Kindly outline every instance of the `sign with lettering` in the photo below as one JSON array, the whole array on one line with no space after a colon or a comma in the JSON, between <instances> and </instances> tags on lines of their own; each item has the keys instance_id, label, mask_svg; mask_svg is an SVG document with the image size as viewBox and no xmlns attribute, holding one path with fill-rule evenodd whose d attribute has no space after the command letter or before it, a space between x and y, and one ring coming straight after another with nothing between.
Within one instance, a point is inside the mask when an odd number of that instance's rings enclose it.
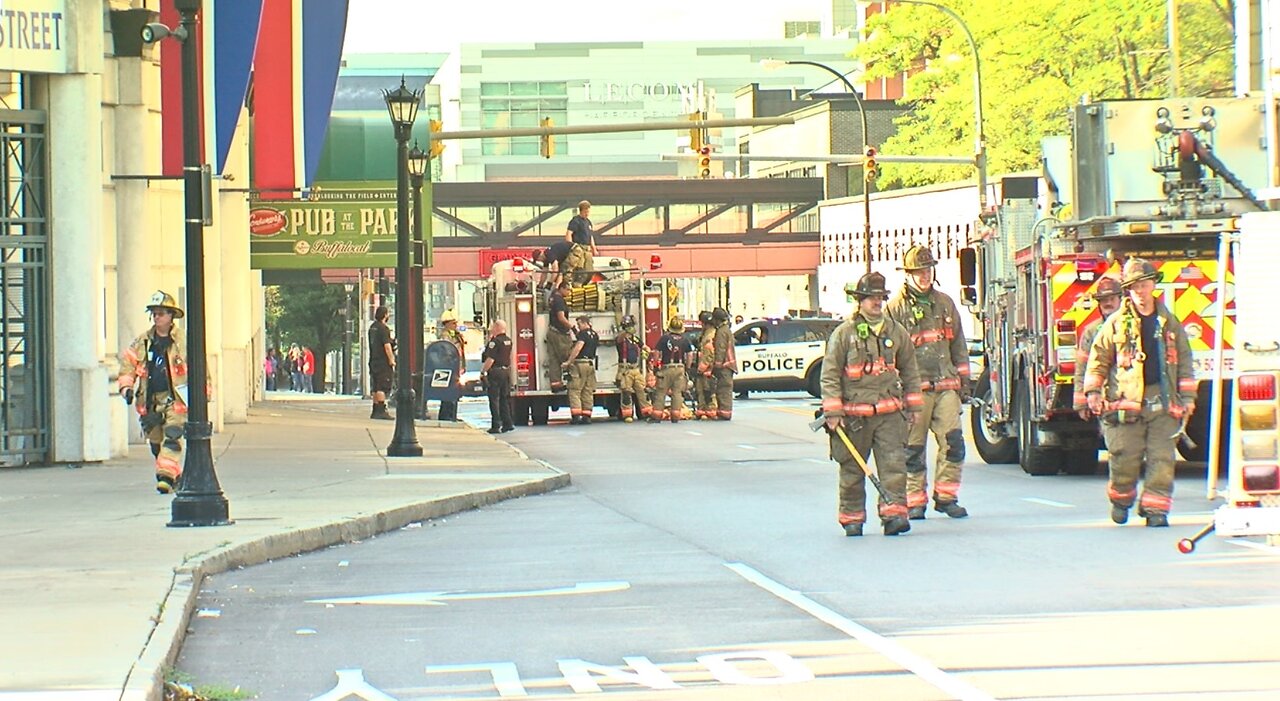
<instances>
[{"instance_id":1,"label":"sign with lettering","mask_svg":"<svg viewBox=\"0 0 1280 701\"><path fill-rule=\"evenodd\" d=\"M361 192L359 200L349 200L331 191L323 201L255 200L250 206L248 227L250 236L251 269L293 269L394 267L397 263L397 211L394 199L384 199L377 193ZM431 261L429 243L427 249L427 266Z\"/></svg>"},{"instance_id":2,"label":"sign with lettering","mask_svg":"<svg viewBox=\"0 0 1280 701\"><path fill-rule=\"evenodd\" d=\"M493 265L500 262L514 259L518 257L530 262L534 248L525 248L521 249L483 249L479 251L479 276L487 279L491 274Z\"/></svg>"},{"instance_id":3,"label":"sign with lettering","mask_svg":"<svg viewBox=\"0 0 1280 701\"><path fill-rule=\"evenodd\" d=\"M0 70L39 73L67 73L68 53L68 18L65 7L65 0L3 0L0 4Z\"/></svg>"}]
</instances>

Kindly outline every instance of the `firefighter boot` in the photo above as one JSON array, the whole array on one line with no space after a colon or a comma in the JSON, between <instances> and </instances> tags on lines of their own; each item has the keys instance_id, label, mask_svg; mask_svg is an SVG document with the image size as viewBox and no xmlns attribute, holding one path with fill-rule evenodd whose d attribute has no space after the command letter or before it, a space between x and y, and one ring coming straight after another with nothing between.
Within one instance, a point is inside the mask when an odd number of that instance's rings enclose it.
<instances>
[{"instance_id":1,"label":"firefighter boot","mask_svg":"<svg viewBox=\"0 0 1280 701\"><path fill-rule=\"evenodd\" d=\"M1129 511L1127 507L1116 505L1112 505L1110 516L1113 522L1118 525L1123 525L1128 522L1129 515Z\"/></svg>"},{"instance_id":2,"label":"firefighter boot","mask_svg":"<svg viewBox=\"0 0 1280 701\"><path fill-rule=\"evenodd\" d=\"M390 420L394 420L394 418L387 410L386 402L375 402L370 417L371 419Z\"/></svg>"},{"instance_id":3,"label":"firefighter boot","mask_svg":"<svg viewBox=\"0 0 1280 701\"><path fill-rule=\"evenodd\" d=\"M909 507L908 514L909 520L926 520L926 508L924 505Z\"/></svg>"},{"instance_id":4,"label":"firefighter boot","mask_svg":"<svg viewBox=\"0 0 1280 701\"><path fill-rule=\"evenodd\" d=\"M166 475L157 474L156 477L157 482L156 485L157 492L160 494L169 494L174 491L175 485L174 479Z\"/></svg>"},{"instance_id":5,"label":"firefighter boot","mask_svg":"<svg viewBox=\"0 0 1280 701\"><path fill-rule=\"evenodd\" d=\"M1169 525L1167 515L1162 513L1148 513L1145 518L1146 518L1146 527L1168 527Z\"/></svg>"},{"instance_id":6,"label":"firefighter boot","mask_svg":"<svg viewBox=\"0 0 1280 701\"><path fill-rule=\"evenodd\" d=\"M848 537L858 537L863 535L863 523L851 523L843 525L844 534Z\"/></svg>"},{"instance_id":7,"label":"firefighter boot","mask_svg":"<svg viewBox=\"0 0 1280 701\"><path fill-rule=\"evenodd\" d=\"M949 517L958 519L967 517L968 513L966 509L955 502L941 502L935 501L934 510L943 513Z\"/></svg>"},{"instance_id":8,"label":"firefighter boot","mask_svg":"<svg viewBox=\"0 0 1280 701\"><path fill-rule=\"evenodd\" d=\"M885 536L895 536L910 531L910 524L908 518L899 517L895 517L883 521L883 531Z\"/></svg>"}]
</instances>

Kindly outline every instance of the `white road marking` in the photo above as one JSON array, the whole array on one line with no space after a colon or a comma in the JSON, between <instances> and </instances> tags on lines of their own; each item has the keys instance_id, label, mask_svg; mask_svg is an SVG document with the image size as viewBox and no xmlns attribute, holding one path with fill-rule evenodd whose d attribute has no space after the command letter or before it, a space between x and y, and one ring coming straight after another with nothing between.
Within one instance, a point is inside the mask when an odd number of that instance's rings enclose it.
<instances>
[{"instance_id":1,"label":"white road marking","mask_svg":"<svg viewBox=\"0 0 1280 701\"><path fill-rule=\"evenodd\" d=\"M1226 542L1232 545L1259 550L1268 554L1276 555L1280 555L1280 547L1266 545L1266 544L1250 541L1245 541L1232 539L1228 539Z\"/></svg>"},{"instance_id":2,"label":"white road marking","mask_svg":"<svg viewBox=\"0 0 1280 701\"><path fill-rule=\"evenodd\" d=\"M699 436L704 435L700 432L691 430L687 430L686 433L690 435L697 436Z\"/></svg>"},{"instance_id":3,"label":"white road marking","mask_svg":"<svg viewBox=\"0 0 1280 701\"><path fill-rule=\"evenodd\" d=\"M750 582L864 644L951 696L962 701L994 701L994 697L961 680L947 674L927 660L895 642L876 633L801 594L767 577L750 566L740 563L724 563L727 567Z\"/></svg>"},{"instance_id":4,"label":"white road marking","mask_svg":"<svg viewBox=\"0 0 1280 701\"><path fill-rule=\"evenodd\" d=\"M1034 497L1024 497L1023 500L1032 503L1058 508L1076 508L1075 505L1067 503Z\"/></svg>"},{"instance_id":5,"label":"white road marking","mask_svg":"<svg viewBox=\"0 0 1280 701\"><path fill-rule=\"evenodd\" d=\"M744 444L738 444L737 448L738 447L745 450L756 450L757 448L753 446Z\"/></svg>"},{"instance_id":6,"label":"white road marking","mask_svg":"<svg viewBox=\"0 0 1280 701\"><path fill-rule=\"evenodd\" d=\"M809 458L808 461L817 464L821 465L825 465L829 464L830 460L822 460L814 458Z\"/></svg>"},{"instance_id":7,"label":"white road marking","mask_svg":"<svg viewBox=\"0 0 1280 701\"><path fill-rule=\"evenodd\" d=\"M310 600L306 603L345 605L437 606L445 605L446 601L520 598L603 593L626 590L630 586L628 582L618 581L579 583L569 587L503 592L451 592L447 591L421 592Z\"/></svg>"}]
</instances>

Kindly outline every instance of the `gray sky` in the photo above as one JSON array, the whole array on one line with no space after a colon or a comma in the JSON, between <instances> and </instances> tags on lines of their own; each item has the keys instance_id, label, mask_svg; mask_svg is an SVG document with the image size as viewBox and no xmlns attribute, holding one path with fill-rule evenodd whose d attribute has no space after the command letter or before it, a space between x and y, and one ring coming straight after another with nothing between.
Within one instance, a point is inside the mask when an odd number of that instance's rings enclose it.
<instances>
[{"instance_id":1,"label":"gray sky","mask_svg":"<svg viewBox=\"0 0 1280 701\"><path fill-rule=\"evenodd\" d=\"M637 4L600 0L350 0L344 53L388 53L452 51L459 42L592 41L767 39L781 38L784 20L828 20L832 0L788 0L779 4L738 0L643 0Z\"/></svg>"}]
</instances>

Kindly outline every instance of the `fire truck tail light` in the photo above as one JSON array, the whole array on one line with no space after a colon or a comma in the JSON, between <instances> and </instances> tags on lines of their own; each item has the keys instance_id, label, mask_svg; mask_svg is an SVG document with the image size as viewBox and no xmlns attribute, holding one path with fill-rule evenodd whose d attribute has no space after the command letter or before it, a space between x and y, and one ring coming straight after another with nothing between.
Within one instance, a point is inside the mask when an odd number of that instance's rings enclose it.
<instances>
[{"instance_id":1,"label":"fire truck tail light","mask_svg":"<svg viewBox=\"0 0 1280 701\"><path fill-rule=\"evenodd\" d=\"M1056 321L1056 342L1059 347L1066 346L1074 346L1076 343L1076 321L1069 319L1065 319Z\"/></svg>"},{"instance_id":2,"label":"fire truck tail light","mask_svg":"<svg viewBox=\"0 0 1280 701\"><path fill-rule=\"evenodd\" d=\"M1242 469L1242 480L1245 491L1252 493L1273 493L1280 492L1280 465L1268 464L1261 465L1245 465Z\"/></svg>"},{"instance_id":3,"label":"fire truck tail light","mask_svg":"<svg viewBox=\"0 0 1280 701\"><path fill-rule=\"evenodd\" d=\"M1244 460L1277 460L1277 442L1274 435L1246 435L1241 437L1241 454Z\"/></svg>"},{"instance_id":4,"label":"fire truck tail light","mask_svg":"<svg viewBox=\"0 0 1280 701\"><path fill-rule=\"evenodd\" d=\"M650 296L645 299L645 308L649 310L656 310L660 308L660 300L655 296Z\"/></svg>"},{"instance_id":5,"label":"fire truck tail light","mask_svg":"<svg viewBox=\"0 0 1280 701\"><path fill-rule=\"evenodd\" d=\"M1241 429L1253 431L1274 431L1277 426L1277 413L1275 405L1247 405L1239 407L1239 420Z\"/></svg>"},{"instance_id":6,"label":"fire truck tail light","mask_svg":"<svg viewBox=\"0 0 1280 701\"><path fill-rule=\"evenodd\" d=\"M1276 400L1276 380L1273 374L1242 374L1236 381L1237 392L1240 400L1245 401Z\"/></svg>"},{"instance_id":7,"label":"fire truck tail light","mask_svg":"<svg viewBox=\"0 0 1280 701\"><path fill-rule=\"evenodd\" d=\"M1106 273L1110 263L1104 258L1085 258L1076 261L1077 278L1083 280L1095 280L1100 276Z\"/></svg>"},{"instance_id":8,"label":"fire truck tail light","mask_svg":"<svg viewBox=\"0 0 1280 701\"><path fill-rule=\"evenodd\" d=\"M528 300L522 300L517 303L517 312L522 313L528 313L532 311L532 302Z\"/></svg>"},{"instance_id":9,"label":"fire truck tail light","mask_svg":"<svg viewBox=\"0 0 1280 701\"><path fill-rule=\"evenodd\" d=\"M1076 364L1073 360L1068 362L1060 362L1058 368L1058 373L1064 375L1075 375Z\"/></svg>"}]
</instances>

